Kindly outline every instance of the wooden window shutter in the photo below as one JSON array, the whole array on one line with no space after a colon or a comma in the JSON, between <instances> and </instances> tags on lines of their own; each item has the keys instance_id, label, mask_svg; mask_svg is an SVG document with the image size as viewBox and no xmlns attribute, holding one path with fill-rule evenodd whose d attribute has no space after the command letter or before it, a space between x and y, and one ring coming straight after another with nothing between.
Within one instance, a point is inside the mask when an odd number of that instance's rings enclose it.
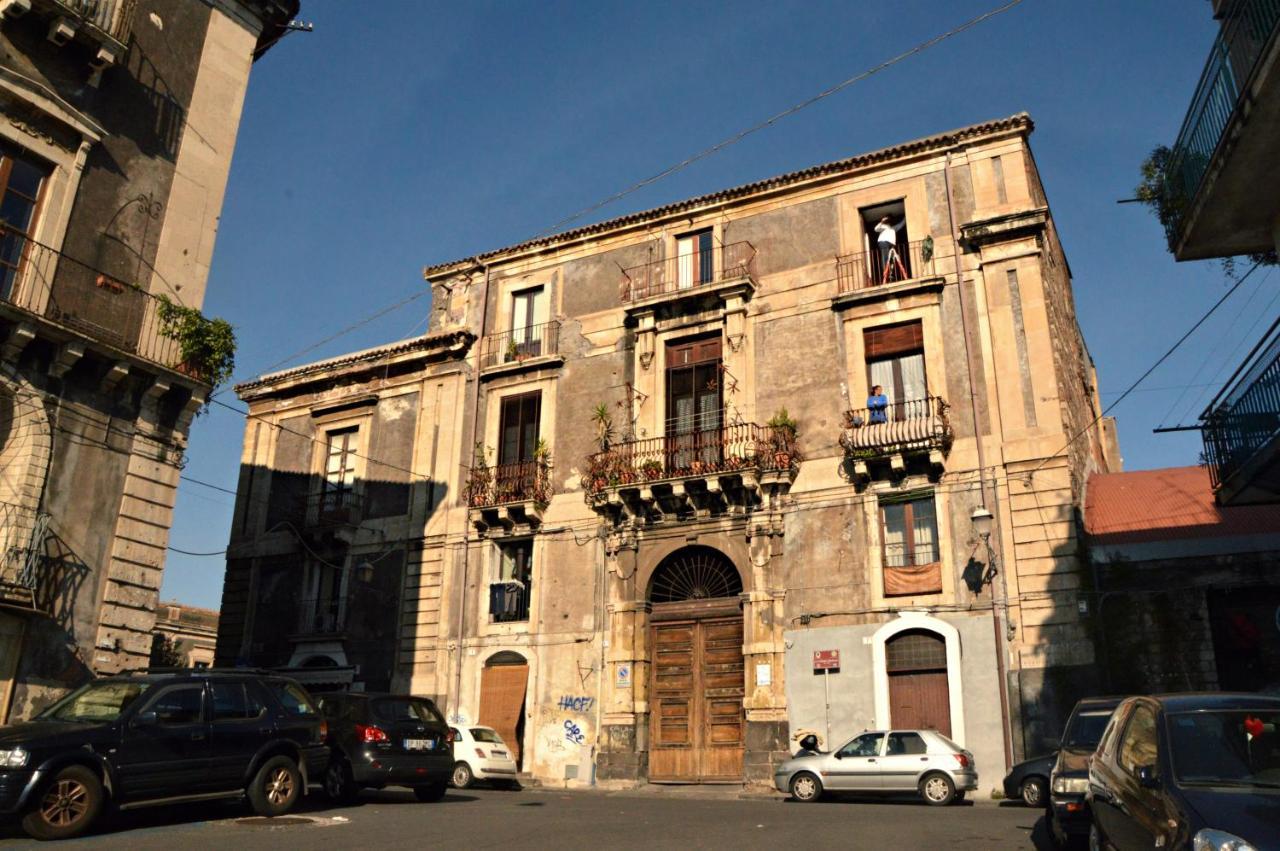
<instances>
[{"instance_id":1,"label":"wooden window shutter","mask_svg":"<svg viewBox=\"0 0 1280 851\"><path fill-rule=\"evenodd\" d=\"M521 744L516 735L518 723L523 710L529 669L527 665L502 665L482 668L479 725L493 728L509 747L513 757L518 761L521 755Z\"/></svg>"},{"instance_id":2,"label":"wooden window shutter","mask_svg":"<svg viewBox=\"0 0 1280 851\"><path fill-rule=\"evenodd\" d=\"M712 361L720 361L722 353L722 342L719 336L697 340L668 344L667 359L667 367L671 368Z\"/></svg>"},{"instance_id":3,"label":"wooden window shutter","mask_svg":"<svg viewBox=\"0 0 1280 851\"><path fill-rule=\"evenodd\" d=\"M875 358L895 355L907 352L918 351L924 348L922 325L920 321L912 322L864 330L864 344L866 358Z\"/></svg>"}]
</instances>

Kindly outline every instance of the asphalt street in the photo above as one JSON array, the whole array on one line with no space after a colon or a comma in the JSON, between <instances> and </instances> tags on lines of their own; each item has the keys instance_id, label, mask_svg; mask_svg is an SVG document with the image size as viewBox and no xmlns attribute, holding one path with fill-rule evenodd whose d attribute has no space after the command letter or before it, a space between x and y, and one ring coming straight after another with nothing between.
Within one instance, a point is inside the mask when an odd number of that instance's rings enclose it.
<instances>
[{"instance_id":1,"label":"asphalt street","mask_svg":"<svg viewBox=\"0 0 1280 851\"><path fill-rule=\"evenodd\" d=\"M419 804L407 790L365 792L356 807L330 808L315 793L291 816L270 820L249 817L243 804L200 805L137 811L113 816L93 835L57 845L66 848L121 849L190 849L371 848L547 848L566 849L619 848L853 848L932 849L937 848L1050 849L1040 811L985 800L939 809L908 800L850 799L803 804L772 798L739 799L727 792L705 791L570 792L535 789L513 792L477 789L451 790L442 803ZM29 841L15 825L0 826L0 849L50 846Z\"/></svg>"}]
</instances>

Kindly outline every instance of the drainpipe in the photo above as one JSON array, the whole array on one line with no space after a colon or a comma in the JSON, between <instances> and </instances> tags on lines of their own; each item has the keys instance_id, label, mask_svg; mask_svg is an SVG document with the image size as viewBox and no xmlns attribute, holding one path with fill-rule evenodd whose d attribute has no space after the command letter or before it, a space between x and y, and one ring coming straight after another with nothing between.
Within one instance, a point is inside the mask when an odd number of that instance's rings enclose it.
<instances>
[{"instance_id":1,"label":"drainpipe","mask_svg":"<svg viewBox=\"0 0 1280 851\"><path fill-rule=\"evenodd\" d=\"M948 205L948 217L953 243L953 252L964 342L965 357L968 374L972 422L976 443L980 493L983 505L987 505L987 493L984 436L979 427L977 386L978 378L972 354L961 257L961 246L958 226L954 214L954 202L950 174L953 151L949 150L946 156L944 176ZM1007 604L1003 569L997 575L999 586L992 580L992 613L1002 719L1002 737L1006 772L1012 765L1012 744L1006 670L1006 642L1001 623L1001 606ZM993 490L990 504L993 515L999 520L998 496ZM1001 600L996 600L998 589Z\"/></svg>"},{"instance_id":2,"label":"drainpipe","mask_svg":"<svg viewBox=\"0 0 1280 851\"><path fill-rule=\"evenodd\" d=\"M458 593L459 619L457 647L458 657L455 676L454 701L461 702L461 684L464 655L466 592L469 569L470 535L468 522L469 506L464 506L468 509L464 517L463 552L462 574ZM477 354L473 379L472 420L470 426L468 440L463 447L468 452L474 444L478 426L480 403L479 359ZM490 267L486 264L482 267L484 272L483 296L479 340L483 347L483 339L487 324L488 298L490 283ZM461 714L455 710L454 715Z\"/></svg>"}]
</instances>

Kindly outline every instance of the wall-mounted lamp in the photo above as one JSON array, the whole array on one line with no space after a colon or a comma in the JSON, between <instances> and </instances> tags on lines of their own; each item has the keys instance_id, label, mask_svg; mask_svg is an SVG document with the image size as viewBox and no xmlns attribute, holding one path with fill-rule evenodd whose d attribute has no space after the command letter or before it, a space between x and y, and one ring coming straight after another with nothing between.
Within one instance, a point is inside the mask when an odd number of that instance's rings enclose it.
<instances>
[{"instance_id":1,"label":"wall-mounted lamp","mask_svg":"<svg viewBox=\"0 0 1280 851\"><path fill-rule=\"evenodd\" d=\"M983 506L980 506L971 513L971 519L975 533L985 541L988 541L993 528L994 518L991 512Z\"/></svg>"},{"instance_id":2,"label":"wall-mounted lamp","mask_svg":"<svg viewBox=\"0 0 1280 851\"><path fill-rule=\"evenodd\" d=\"M359 564L356 569L356 575L358 580L363 583L369 583L373 580L375 570L373 565L369 561L364 561Z\"/></svg>"}]
</instances>

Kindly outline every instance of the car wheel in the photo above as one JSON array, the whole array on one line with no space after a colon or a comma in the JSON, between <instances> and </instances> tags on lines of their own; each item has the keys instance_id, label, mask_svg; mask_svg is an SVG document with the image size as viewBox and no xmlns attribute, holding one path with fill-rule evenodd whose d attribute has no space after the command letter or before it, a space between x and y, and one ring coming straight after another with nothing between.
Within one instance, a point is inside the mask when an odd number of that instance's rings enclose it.
<instances>
[{"instance_id":1,"label":"car wheel","mask_svg":"<svg viewBox=\"0 0 1280 851\"><path fill-rule=\"evenodd\" d=\"M471 786L474 781L474 775L469 765L464 762L460 762L455 765L451 780L453 786L458 789L465 789Z\"/></svg>"},{"instance_id":2,"label":"car wheel","mask_svg":"<svg viewBox=\"0 0 1280 851\"><path fill-rule=\"evenodd\" d=\"M925 801L931 805L940 806L949 805L954 799L956 794L953 782L946 774L935 772L925 776L920 784L919 790Z\"/></svg>"},{"instance_id":3,"label":"car wheel","mask_svg":"<svg viewBox=\"0 0 1280 851\"><path fill-rule=\"evenodd\" d=\"M437 802L444 798L446 792L447 784L441 783L428 786L420 786L414 787L414 793L418 801L423 802Z\"/></svg>"},{"instance_id":4,"label":"car wheel","mask_svg":"<svg viewBox=\"0 0 1280 851\"><path fill-rule=\"evenodd\" d=\"M817 776L809 772L801 772L793 777L790 784L791 795L797 801L807 803L816 802L823 794L823 785Z\"/></svg>"},{"instance_id":5,"label":"car wheel","mask_svg":"<svg viewBox=\"0 0 1280 851\"><path fill-rule=\"evenodd\" d=\"M1037 777L1030 777L1022 782L1020 789L1021 797L1025 805L1032 808L1039 808L1045 806L1046 798L1046 784L1043 778Z\"/></svg>"},{"instance_id":6,"label":"car wheel","mask_svg":"<svg viewBox=\"0 0 1280 851\"><path fill-rule=\"evenodd\" d=\"M334 757L326 769L323 781L323 787L326 797L334 804L349 804L354 803L358 796L358 788L354 781L349 764L343 759L339 757Z\"/></svg>"},{"instance_id":7,"label":"car wheel","mask_svg":"<svg viewBox=\"0 0 1280 851\"><path fill-rule=\"evenodd\" d=\"M30 811L23 817L22 826L29 835L39 840L53 840L70 838L85 833L101 812L105 796L101 781L93 771L83 766L70 766L59 771L45 788Z\"/></svg>"},{"instance_id":8,"label":"car wheel","mask_svg":"<svg viewBox=\"0 0 1280 851\"><path fill-rule=\"evenodd\" d=\"M276 756L265 761L258 771L247 789L247 795L254 811L260 816L271 817L283 815L291 810L301 795L302 780L301 775L294 761L287 756Z\"/></svg>"}]
</instances>

